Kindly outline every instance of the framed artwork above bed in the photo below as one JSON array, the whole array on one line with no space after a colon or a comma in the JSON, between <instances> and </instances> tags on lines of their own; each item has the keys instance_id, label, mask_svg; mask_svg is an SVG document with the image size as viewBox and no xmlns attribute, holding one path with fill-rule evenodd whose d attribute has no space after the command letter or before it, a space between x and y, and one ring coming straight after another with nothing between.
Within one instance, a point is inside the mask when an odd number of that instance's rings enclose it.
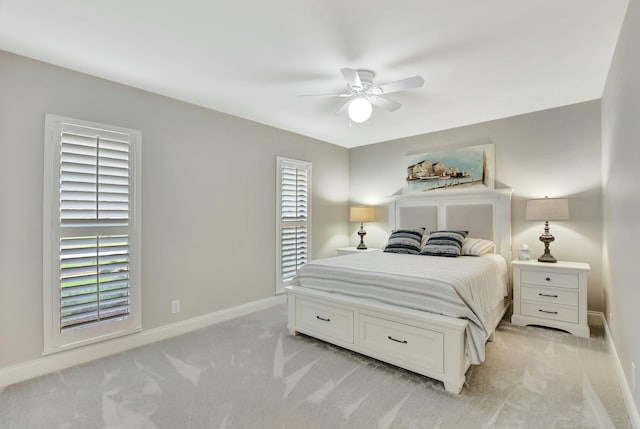
<instances>
[{"instance_id":1,"label":"framed artwork above bed","mask_svg":"<svg viewBox=\"0 0 640 429\"><path fill-rule=\"evenodd\" d=\"M491 143L460 148L408 155L406 159L406 185L403 189L403 194L421 194L427 192L458 190L493 190L495 178L495 145Z\"/></svg>"}]
</instances>

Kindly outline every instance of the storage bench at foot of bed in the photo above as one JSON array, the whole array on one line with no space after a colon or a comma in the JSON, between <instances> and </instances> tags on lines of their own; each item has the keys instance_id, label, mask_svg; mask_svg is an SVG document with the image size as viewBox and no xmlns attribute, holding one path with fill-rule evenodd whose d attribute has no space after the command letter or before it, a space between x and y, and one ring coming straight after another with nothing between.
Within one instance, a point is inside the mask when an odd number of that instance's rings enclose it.
<instances>
[{"instance_id":1,"label":"storage bench at foot of bed","mask_svg":"<svg viewBox=\"0 0 640 429\"><path fill-rule=\"evenodd\" d=\"M374 301L344 296L293 286L286 287L288 302L288 328L292 335L299 332L435 379L443 382L447 391L457 394L461 391L469 364L465 351L465 331L468 321L380 303Z\"/></svg>"}]
</instances>

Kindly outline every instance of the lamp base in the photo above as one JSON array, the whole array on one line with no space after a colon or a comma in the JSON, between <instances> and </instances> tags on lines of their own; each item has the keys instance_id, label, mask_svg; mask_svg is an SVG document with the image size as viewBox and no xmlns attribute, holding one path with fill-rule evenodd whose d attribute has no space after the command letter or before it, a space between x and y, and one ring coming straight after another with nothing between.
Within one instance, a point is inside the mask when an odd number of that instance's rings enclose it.
<instances>
[{"instance_id":1,"label":"lamp base","mask_svg":"<svg viewBox=\"0 0 640 429\"><path fill-rule=\"evenodd\" d=\"M366 233L363 228L363 223L361 223L361 225L360 229L357 234L360 236L360 242L358 246L357 247L358 250L365 250L368 248L367 247L364 243L363 239L366 234Z\"/></svg>"},{"instance_id":2,"label":"lamp base","mask_svg":"<svg viewBox=\"0 0 640 429\"><path fill-rule=\"evenodd\" d=\"M545 221L545 228L544 233L539 238L539 240L544 243L545 247L543 255L538 258L538 262L553 263L557 262L556 258L550 254L549 244L555 240L554 236L550 234L548 221Z\"/></svg>"},{"instance_id":3,"label":"lamp base","mask_svg":"<svg viewBox=\"0 0 640 429\"><path fill-rule=\"evenodd\" d=\"M550 253L546 252L538 258L538 262L552 263L556 263L557 261Z\"/></svg>"}]
</instances>

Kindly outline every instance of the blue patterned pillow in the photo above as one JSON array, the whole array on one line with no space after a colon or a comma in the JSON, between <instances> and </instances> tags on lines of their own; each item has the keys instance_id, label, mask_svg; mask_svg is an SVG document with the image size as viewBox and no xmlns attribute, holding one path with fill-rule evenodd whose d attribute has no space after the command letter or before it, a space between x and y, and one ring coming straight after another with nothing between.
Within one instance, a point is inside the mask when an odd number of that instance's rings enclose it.
<instances>
[{"instance_id":1,"label":"blue patterned pillow","mask_svg":"<svg viewBox=\"0 0 640 429\"><path fill-rule=\"evenodd\" d=\"M416 229L401 229L393 230L385 247L384 252L394 253L415 254L419 254L423 235L425 230L424 228L418 228Z\"/></svg>"},{"instance_id":2,"label":"blue patterned pillow","mask_svg":"<svg viewBox=\"0 0 640 429\"><path fill-rule=\"evenodd\" d=\"M425 255L455 257L460 256L463 243L469 231L435 231L430 233L429 237L419 253Z\"/></svg>"}]
</instances>

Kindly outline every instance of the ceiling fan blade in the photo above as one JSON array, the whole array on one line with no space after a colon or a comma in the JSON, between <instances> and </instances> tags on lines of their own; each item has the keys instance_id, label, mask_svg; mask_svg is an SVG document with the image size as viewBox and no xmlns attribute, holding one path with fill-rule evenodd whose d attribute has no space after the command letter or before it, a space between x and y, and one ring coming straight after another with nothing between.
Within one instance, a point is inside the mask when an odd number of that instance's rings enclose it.
<instances>
[{"instance_id":1,"label":"ceiling fan blade","mask_svg":"<svg viewBox=\"0 0 640 429\"><path fill-rule=\"evenodd\" d=\"M333 97L344 98L352 96L352 94L348 93L340 93L338 94L308 94L298 95L301 97Z\"/></svg>"},{"instance_id":2,"label":"ceiling fan blade","mask_svg":"<svg viewBox=\"0 0 640 429\"><path fill-rule=\"evenodd\" d=\"M413 77L407 78L395 81L377 86L373 88L371 92L376 93L382 94L386 94L405 90L415 88L421 87L424 83L424 79L420 76L415 76Z\"/></svg>"},{"instance_id":3,"label":"ceiling fan blade","mask_svg":"<svg viewBox=\"0 0 640 429\"><path fill-rule=\"evenodd\" d=\"M362 88L362 83L359 75L357 71L352 69L346 68L340 69L340 70L345 80L351 88L358 88L358 89Z\"/></svg>"},{"instance_id":4,"label":"ceiling fan blade","mask_svg":"<svg viewBox=\"0 0 640 429\"><path fill-rule=\"evenodd\" d=\"M351 101L352 100L349 100L345 102L336 112L337 115L340 114L344 113L347 109Z\"/></svg>"},{"instance_id":5,"label":"ceiling fan blade","mask_svg":"<svg viewBox=\"0 0 640 429\"><path fill-rule=\"evenodd\" d=\"M376 106L392 112L398 110L401 106L401 104L397 102L384 97L378 96L372 96L368 98L371 103Z\"/></svg>"}]
</instances>

